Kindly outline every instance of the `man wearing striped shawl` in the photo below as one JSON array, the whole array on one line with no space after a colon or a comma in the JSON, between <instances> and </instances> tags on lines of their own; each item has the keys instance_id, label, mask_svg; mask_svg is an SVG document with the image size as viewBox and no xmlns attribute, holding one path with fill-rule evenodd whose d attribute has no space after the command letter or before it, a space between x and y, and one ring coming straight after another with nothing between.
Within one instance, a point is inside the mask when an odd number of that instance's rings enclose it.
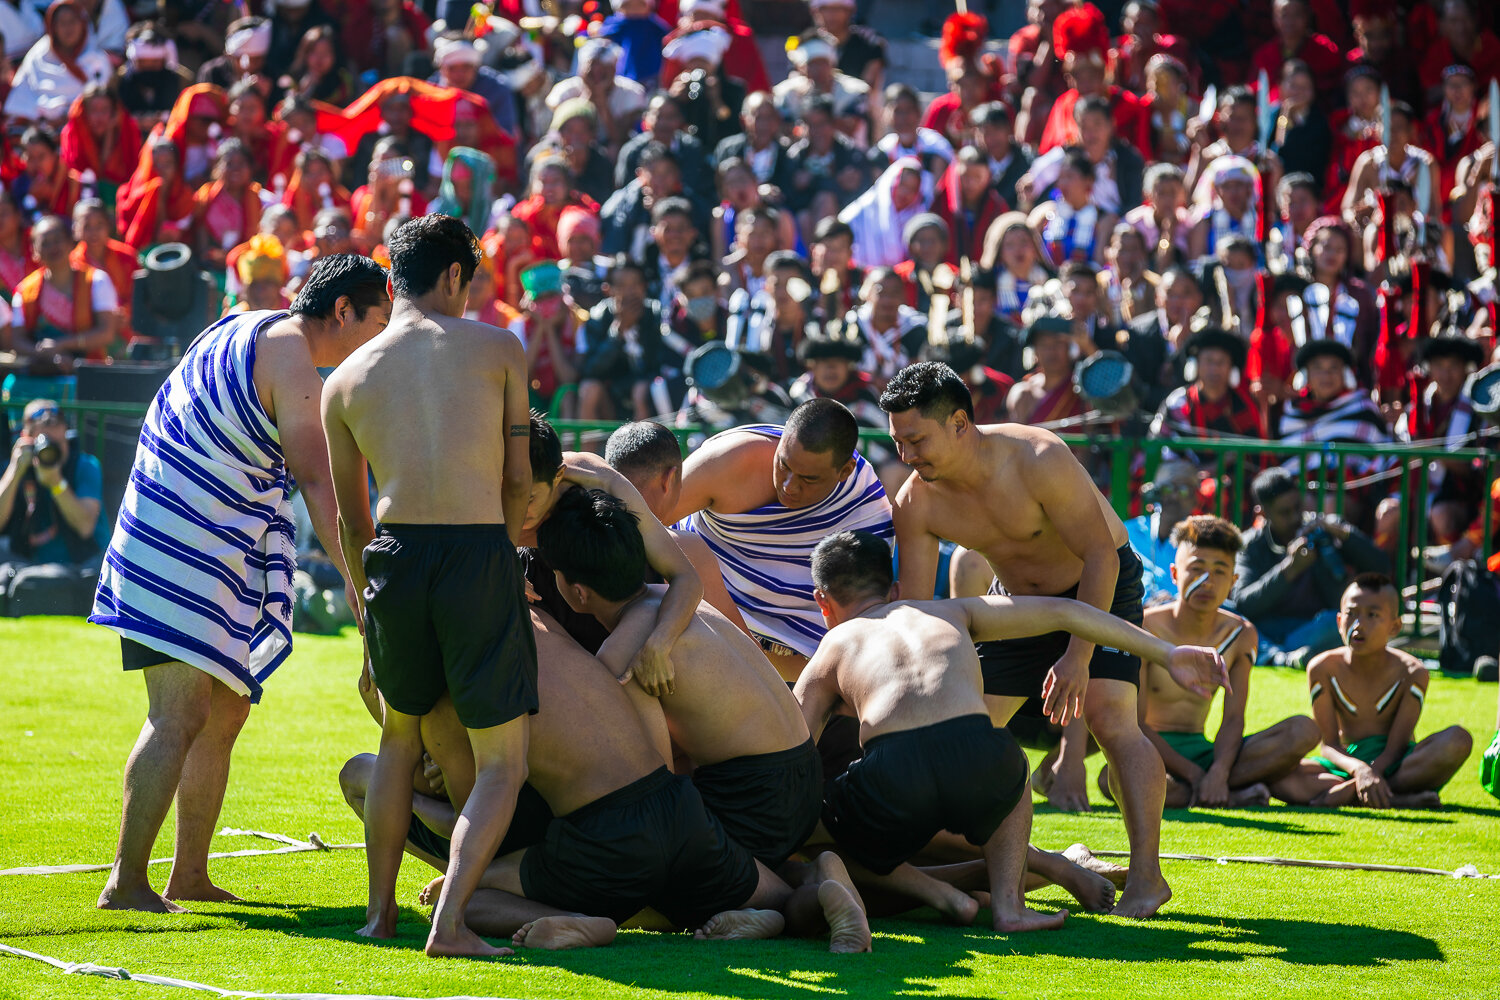
<instances>
[{"instance_id":1,"label":"man wearing striped shawl","mask_svg":"<svg viewBox=\"0 0 1500 1000\"><path fill-rule=\"evenodd\" d=\"M391 310L384 269L359 255L334 255L316 264L288 312L260 311L229 315L200 334L158 393L145 419L136 458L100 578L91 620L121 635L123 667L143 672L149 703L148 718L125 767L123 817L115 862L98 907L185 913L173 900L234 901L236 897L211 883L206 869L208 848L224 795L232 746L267 678L290 655L294 547L290 496L294 485L303 491L315 530L338 563L335 505L319 408L321 388L317 367L335 366L384 327ZM174 863L164 894L155 893L146 876L151 847L175 797L178 805Z\"/></svg>"}]
</instances>

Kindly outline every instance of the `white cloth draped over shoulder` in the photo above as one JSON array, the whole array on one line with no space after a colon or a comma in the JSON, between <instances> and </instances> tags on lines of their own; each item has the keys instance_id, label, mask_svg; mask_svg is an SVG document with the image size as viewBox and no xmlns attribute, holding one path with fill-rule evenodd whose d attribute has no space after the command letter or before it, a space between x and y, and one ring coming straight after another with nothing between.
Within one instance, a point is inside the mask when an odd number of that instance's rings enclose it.
<instances>
[{"instance_id":1,"label":"white cloth draped over shoulder","mask_svg":"<svg viewBox=\"0 0 1500 1000\"><path fill-rule=\"evenodd\" d=\"M257 334L287 315L281 311L259 311L230 315L200 334L158 393L147 414L117 523L100 575L91 621L208 673L238 693L258 702L265 679L290 655L295 532L290 501L292 487L277 431L258 398L253 381Z\"/></svg>"},{"instance_id":2,"label":"white cloth draped over shoulder","mask_svg":"<svg viewBox=\"0 0 1500 1000\"><path fill-rule=\"evenodd\" d=\"M915 157L902 157L891 164L872 185L839 214L839 219L850 226L853 231L853 257L863 267L891 267L903 261L908 256L903 234L906 224L917 215L929 210L932 201L935 181ZM904 171L916 171L921 177L919 198L905 209L896 207L894 196L895 187Z\"/></svg>"},{"instance_id":3,"label":"white cloth draped over shoulder","mask_svg":"<svg viewBox=\"0 0 1500 1000\"><path fill-rule=\"evenodd\" d=\"M813 550L825 537L846 530L865 530L890 541L894 536L891 506L874 468L856 451L854 471L820 503L795 510L776 502L742 513L726 514L704 509L691 515L675 526L701 536L717 558L730 595L753 633L811 657L827 629L814 599L810 562ZM774 425L750 425L728 433L752 433L779 439L783 429Z\"/></svg>"}]
</instances>

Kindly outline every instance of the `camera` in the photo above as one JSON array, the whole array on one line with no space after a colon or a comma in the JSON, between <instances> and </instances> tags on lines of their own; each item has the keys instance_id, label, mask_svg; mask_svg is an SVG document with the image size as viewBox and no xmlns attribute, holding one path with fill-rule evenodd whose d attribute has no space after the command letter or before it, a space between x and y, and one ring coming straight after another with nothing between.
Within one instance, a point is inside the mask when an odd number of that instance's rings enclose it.
<instances>
[{"instance_id":1,"label":"camera","mask_svg":"<svg viewBox=\"0 0 1500 1000\"><path fill-rule=\"evenodd\" d=\"M62 448L59 441L51 439L44 434L37 434L33 440L33 459L37 465L46 468L54 467L62 461Z\"/></svg>"}]
</instances>

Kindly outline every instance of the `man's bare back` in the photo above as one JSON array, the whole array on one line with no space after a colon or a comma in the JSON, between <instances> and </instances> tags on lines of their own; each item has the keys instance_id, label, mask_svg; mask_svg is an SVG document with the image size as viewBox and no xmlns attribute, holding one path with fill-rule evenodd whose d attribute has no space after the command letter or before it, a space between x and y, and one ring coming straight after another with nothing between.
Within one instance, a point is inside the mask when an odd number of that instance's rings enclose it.
<instances>
[{"instance_id":1,"label":"man's bare back","mask_svg":"<svg viewBox=\"0 0 1500 1000\"><path fill-rule=\"evenodd\" d=\"M659 699L673 742L699 766L735 758L780 752L807 743L808 733L797 702L756 643L704 601L690 625L669 653L677 668L674 692ZM648 584L645 593L630 606L598 653L601 662L621 673L652 628L666 587Z\"/></svg>"},{"instance_id":2,"label":"man's bare back","mask_svg":"<svg viewBox=\"0 0 1500 1000\"><path fill-rule=\"evenodd\" d=\"M504 523L502 480L510 426L519 423L523 437L527 428L525 356L518 339L508 331L462 318L425 314L406 302L399 303L386 330L354 353L329 379L326 391L342 409L343 420L369 463L381 495L376 514L381 521L412 524Z\"/></svg>"},{"instance_id":3,"label":"man's bare back","mask_svg":"<svg viewBox=\"0 0 1500 1000\"><path fill-rule=\"evenodd\" d=\"M903 583L908 581L906 552L931 547L935 557L937 539L947 539L984 555L1007 592L1018 595L1061 594L1079 583L1084 563L1077 553L1083 528L1099 529L1089 507L1097 507L1114 549L1127 543L1125 527L1062 442L1050 431L1015 424L974 426L983 477L971 485L944 479L923 479L931 471L918 464L895 501L897 529L903 552ZM927 574L936 573L936 560L920 560ZM931 587L919 585L909 593L932 593ZM919 541L924 534L932 540L924 545Z\"/></svg>"}]
</instances>

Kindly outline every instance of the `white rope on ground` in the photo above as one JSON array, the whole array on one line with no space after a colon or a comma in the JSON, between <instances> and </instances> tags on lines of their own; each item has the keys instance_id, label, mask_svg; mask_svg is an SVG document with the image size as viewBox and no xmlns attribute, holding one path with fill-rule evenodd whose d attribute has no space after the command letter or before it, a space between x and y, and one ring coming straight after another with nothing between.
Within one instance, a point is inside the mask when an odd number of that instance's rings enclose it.
<instances>
[{"instance_id":1,"label":"white rope on ground","mask_svg":"<svg viewBox=\"0 0 1500 1000\"><path fill-rule=\"evenodd\" d=\"M1239 863L1341 870L1356 870L1408 874L1432 875L1455 878L1500 880L1500 875L1482 873L1471 863L1452 871L1432 868L1366 863L1281 858L1266 856L1212 856L1192 854L1163 853L1158 856L1164 860L1195 861L1209 861L1221 864ZM1092 855L1098 857L1129 858L1129 851L1091 850Z\"/></svg>"},{"instance_id":2,"label":"white rope on ground","mask_svg":"<svg viewBox=\"0 0 1500 1000\"><path fill-rule=\"evenodd\" d=\"M208 859L279 855L319 851L364 849L364 843L346 844L326 844L316 832L310 833L307 839L300 841L281 834L250 830L244 830L226 827L219 832L218 836L252 836L289 845L280 848L266 850L250 849L228 852L209 853ZM112 863L22 867L0 870L0 876L27 875L47 875L102 871L112 869ZM173 862L172 857L150 860L149 865L159 865Z\"/></svg>"},{"instance_id":3,"label":"white rope on ground","mask_svg":"<svg viewBox=\"0 0 1500 1000\"><path fill-rule=\"evenodd\" d=\"M386 995L309 993L268 993L225 989L191 981L148 974L136 974L122 968L102 966L90 962L72 963L0 943L0 955L31 960L49 965L67 974L91 975L109 979L126 980L154 985L189 989L214 994L224 998L244 998L256 1000L415 1000L411 998ZM504 998L466 996L443 997L436 1000L504 1000Z\"/></svg>"}]
</instances>

